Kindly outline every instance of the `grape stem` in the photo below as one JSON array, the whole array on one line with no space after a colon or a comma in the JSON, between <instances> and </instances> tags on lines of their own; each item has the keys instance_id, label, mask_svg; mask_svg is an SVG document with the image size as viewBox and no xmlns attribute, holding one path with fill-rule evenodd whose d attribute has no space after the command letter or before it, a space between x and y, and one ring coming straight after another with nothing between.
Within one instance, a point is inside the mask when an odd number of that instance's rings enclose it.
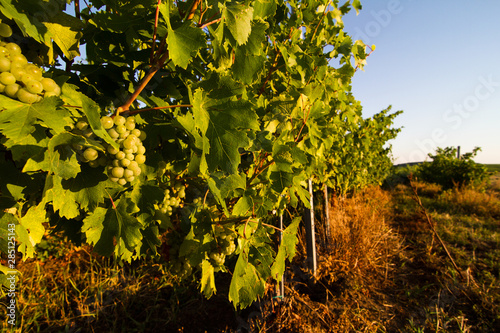
<instances>
[{"instance_id":1,"label":"grape stem","mask_svg":"<svg viewBox=\"0 0 500 333\"><path fill-rule=\"evenodd\" d=\"M194 14L198 7L201 2L201 0L194 0L194 1L188 15L186 19L189 20L193 18L194 16Z\"/></svg>"},{"instance_id":2,"label":"grape stem","mask_svg":"<svg viewBox=\"0 0 500 333\"><path fill-rule=\"evenodd\" d=\"M117 109L116 115L119 115L120 112L124 112L128 111L130 106L136 99L146 86L156 73L165 63L169 55L168 50L150 69L139 85L134 92L124 104Z\"/></svg>"},{"instance_id":3,"label":"grape stem","mask_svg":"<svg viewBox=\"0 0 500 333\"><path fill-rule=\"evenodd\" d=\"M158 0L156 11L155 19L154 30L152 41L153 44L152 45L150 59L150 61L151 65L154 61L155 49L156 42L157 28L158 24L159 12L161 1L162 0Z\"/></svg>"}]
</instances>

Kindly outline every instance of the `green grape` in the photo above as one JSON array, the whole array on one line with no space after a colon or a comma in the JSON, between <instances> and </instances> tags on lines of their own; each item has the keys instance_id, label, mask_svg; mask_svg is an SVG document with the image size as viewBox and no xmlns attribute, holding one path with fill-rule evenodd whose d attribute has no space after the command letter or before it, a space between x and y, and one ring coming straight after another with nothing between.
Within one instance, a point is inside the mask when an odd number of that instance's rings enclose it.
<instances>
[{"instance_id":1,"label":"green grape","mask_svg":"<svg viewBox=\"0 0 500 333\"><path fill-rule=\"evenodd\" d=\"M116 126L123 125L126 123L126 118L122 116L116 116L114 119L114 123Z\"/></svg>"},{"instance_id":2,"label":"green grape","mask_svg":"<svg viewBox=\"0 0 500 333\"><path fill-rule=\"evenodd\" d=\"M131 161L135 159L135 156L133 154L129 153L127 154L126 154L125 158Z\"/></svg>"},{"instance_id":3,"label":"green grape","mask_svg":"<svg viewBox=\"0 0 500 333\"><path fill-rule=\"evenodd\" d=\"M132 149L133 145L135 145L135 142L132 138L131 140L131 136L128 136L126 140L123 143L123 147L127 149Z\"/></svg>"},{"instance_id":4,"label":"green grape","mask_svg":"<svg viewBox=\"0 0 500 333\"><path fill-rule=\"evenodd\" d=\"M120 139L124 140L125 139L129 136L130 132L127 130L126 130L122 133L120 133Z\"/></svg>"},{"instance_id":5,"label":"green grape","mask_svg":"<svg viewBox=\"0 0 500 333\"><path fill-rule=\"evenodd\" d=\"M85 121L83 120L81 120L77 122L75 126L78 130L83 131L87 129L88 127L88 123Z\"/></svg>"},{"instance_id":6,"label":"green grape","mask_svg":"<svg viewBox=\"0 0 500 333\"><path fill-rule=\"evenodd\" d=\"M42 83L43 87L43 89L47 92L56 92L57 88L59 88L59 87L55 81L53 79L49 78L43 78L39 81Z\"/></svg>"},{"instance_id":7,"label":"green grape","mask_svg":"<svg viewBox=\"0 0 500 333\"><path fill-rule=\"evenodd\" d=\"M126 156L126 155L123 151L119 151L115 154L115 158L119 160L123 160Z\"/></svg>"},{"instance_id":8,"label":"green grape","mask_svg":"<svg viewBox=\"0 0 500 333\"><path fill-rule=\"evenodd\" d=\"M51 97L55 97L60 96L54 92L45 92L44 95L45 98Z\"/></svg>"},{"instance_id":9,"label":"green grape","mask_svg":"<svg viewBox=\"0 0 500 333\"><path fill-rule=\"evenodd\" d=\"M135 121L129 121L128 119L134 119L132 118L128 118L127 121L125 124L125 126L127 129L127 130L131 131L135 129Z\"/></svg>"},{"instance_id":10,"label":"green grape","mask_svg":"<svg viewBox=\"0 0 500 333\"><path fill-rule=\"evenodd\" d=\"M130 164L128 168L132 170L134 172L134 176L136 176L136 177L140 175L142 171L142 170L138 167L131 169L130 166ZM131 163L132 165L132 162Z\"/></svg>"},{"instance_id":11,"label":"green grape","mask_svg":"<svg viewBox=\"0 0 500 333\"><path fill-rule=\"evenodd\" d=\"M125 178L121 178L118 180L118 184L122 185L122 186L126 185L127 181Z\"/></svg>"},{"instance_id":12,"label":"green grape","mask_svg":"<svg viewBox=\"0 0 500 333\"><path fill-rule=\"evenodd\" d=\"M61 88L58 86L56 86L54 90L50 92L47 93L51 93L55 95L53 96L60 96L61 92Z\"/></svg>"},{"instance_id":13,"label":"green grape","mask_svg":"<svg viewBox=\"0 0 500 333\"><path fill-rule=\"evenodd\" d=\"M6 38L10 37L11 36L13 32L10 26L4 23L0 23L0 36Z\"/></svg>"},{"instance_id":14,"label":"green grape","mask_svg":"<svg viewBox=\"0 0 500 333\"><path fill-rule=\"evenodd\" d=\"M127 131L125 126L123 125L117 125L115 128L116 132L120 134L125 133Z\"/></svg>"},{"instance_id":15,"label":"green grape","mask_svg":"<svg viewBox=\"0 0 500 333\"><path fill-rule=\"evenodd\" d=\"M9 59L4 57L0 57L0 72L9 72L11 68L11 61Z\"/></svg>"},{"instance_id":16,"label":"green grape","mask_svg":"<svg viewBox=\"0 0 500 333\"><path fill-rule=\"evenodd\" d=\"M113 119L112 118L108 116L105 116L101 118L101 124L106 130L111 129L114 125Z\"/></svg>"},{"instance_id":17,"label":"green grape","mask_svg":"<svg viewBox=\"0 0 500 333\"><path fill-rule=\"evenodd\" d=\"M145 147L143 146L139 146L137 149L136 153L139 155L144 155L146 151Z\"/></svg>"},{"instance_id":18,"label":"green grape","mask_svg":"<svg viewBox=\"0 0 500 333\"><path fill-rule=\"evenodd\" d=\"M126 181L131 183L132 182L136 179L134 178L136 177L133 176L125 178Z\"/></svg>"},{"instance_id":19,"label":"green grape","mask_svg":"<svg viewBox=\"0 0 500 333\"><path fill-rule=\"evenodd\" d=\"M25 103L30 104L34 103L38 101L38 96L35 94L30 93L29 91L24 88L20 88L22 89L19 89L16 95L17 99L22 102Z\"/></svg>"},{"instance_id":20,"label":"green grape","mask_svg":"<svg viewBox=\"0 0 500 333\"><path fill-rule=\"evenodd\" d=\"M95 149L91 148L87 148L83 153L83 155L87 160L92 161L96 160L98 157L98 153Z\"/></svg>"},{"instance_id":21,"label":"green grape","mask_svg":"<svg viewBox=\"0 0 500 333\"><path fill-rule=\"evenodd\" d=\"M115 167L120 167L120 160L114 159L112 162L112 166Z\"/></svg>"},{"instance_id":22,"label":"green grape","mask_svg":"<svg viewBox=\"0 0 500 333\"><path fill-rule=\"evenodd\" d=\"M12 67L23 67L27 65L28 64L28 60L26 58L23 54L17 54L9 56L12 63Z\"/></svg>"},{"instance_id":23,"label":"green grape","mask_svg":"<svg viewBox=\"0 0 500 333\"><path fill-rule=\"evenodd\" d=\"M141 133L142 132L138 129L134 129L131 131L131 135L132 134L138 138L140 137Z\"/></svg>"},{"instance_id":24,"label":"green grape","mask_svg":"<svg viewBox=\"0 0 500 333\"><path fill-rule=\"evenodd\" d=\"M119 150L111 145L110 144L107 148L108 153L112 155L116 155L119 151Z\"/></svg>"},{"instance_id":25,"label":"green grape","mask_svg":"<svg viewBox=\"0 0 500 333\"><path fill-rule=\"evenodd\" d=\"M35 80L34 76L30 74L26 73L24 74L23 74L20 81L26 85L29 82ZM43 89L43 86L42 87Z\"/></svg>"},{"instance_id":26,"label":"green grape","mask_svg":"<svg viewBox=\"0 0 500 333\"><path fill-rule=\"evenodd\" d=\"M143 131L141 131L140 135L137 137L142 141L144 141L145 140L147 136L145 132Z\"/></svg>"},{"instance_id":27,"label":"green grape","mask_svg":"<svg viewBox=\"0 0 500 333\"><path fill-rule=\"evenodd\" d=\"M3 46L0 46L0 57L8 57L6 58L10 57L10 54L8 49Z\"/></svg>"},{"instance_id":28,"label":"green grape","mask_svg":"<svg viewBox=\"0 0 500 333\"><path fill-rule=\"evenodd\" d=\"M109 177L110 180L114 182L118 182L120 178L114 177Z\"/></svg>"},{"instance_id":29,"label":"green grape","mask_svg":"<svg viewBox=\"0 0 500 333\"><path fill-rule=\"evenodd\" d=\"M5 89L6 86L0 83L0 93L3 93Z\"/></svg>"},{"instance_id":30,"label":"green grape","mask_svg":"<svg viewBox=\"0 0 500 333\"><path fill-rule=\"evenodd\" d=\"M108 130L108 134L109 134L111 138L116 139L119 137L119 133L113 128L112 128Z\"/></svg>"},{"instance_id":31,"label":"green grape","mask_svg":"<svg viewBox=\"0 0 500 333\"><path fill-rule=\"evenodd\" d=\"M16 83L16 79L15 76L8 72L4 72L0 74L0 83L1 83L7 86L8 85L10 85Z\"/></svg>"},{"instance_id":32,"label":"green grape","mask_svg":"<svg viewBox=\"0 0 500 333\"><path fill-rule=\"evenodd\" d=\"M124 172L124 176L122 177L127 178L134 177L134 173L133 171L129 169L125 169Z\"/></svg>"},{"instance_id":33,"label":"green grape","mask_svg":"<svg viewBox=\"0 0 500 333\"><path fill-rule=\"evenodd\" d=\"M26 72L24 68L22 67L12 67L11 65L11 69L10 71L15 77L17 81L21 81L22 76L26 74Z\"/></svg>"},{"instance_id":34,"label":"green grape","mask_svg":"<svg viewBox=\"0 0 500 333\"><path fill-rule=\"evenodd\" d=\"M135 161L131 161L131 162L128 168L133 170L134 169L139 168L139 166L137 162Z\"/></svg>"},{"instance_id":35,"label":"green grape","mask_svg":"<svg viewBox=\"0 0 500 333\"><path fill-rule=\"evenodd\" d=\"M17 94L17 93L21 87L19 84L15 83L14 84L10 84L5 86L4 92L6 95L12 98L15 98Z\"/></svg>"},{"instance_id":36,"label":"green grape","mask_svg":"<svg viewBox=\"0 0 500 333\"><path fill-rule=\"evenodd\" d=\"M43 78L43 72L41 68L33 64L27 64L29 65L25 66L26 73L27 73L33 76L35 79L40 80Z\"/></svg>"},{"instance_id":37,"label":"green grape","mask_svg":"<svg viewBox=\"0 0 500 333\"><path fill-rule=\"evenodd\" d=\"M137 155L136 157L135 155L135 160L140 166L140 164L144 164L146 160L146 159L145 155Z\"/></svg>"},{"instance_id":38,"label":"green grape","mask_svg":"<svg viewBox=\"0 0 500 333\"><path fill-rule=\"evenodd\" d=\"M111 175L114 177L120 178L123 177L124 173L124 168L120 167L114 167L111 171Z\"/></svg>"},{"instance_id":39,"label":"green grape","mask_svg":"<svg viewBox=\"0 0 500 333\"><path fill-rule=\"evenodd\" d=\"M42 93L43 89L43 86L41 82L34 80L30 80L32 81L27 82L25 87L29 92L34 94L38 94Z\"/></svg>"},{"instance_id":40,"label":"green grape","mask_svg":"<svg viewBox=\"0 0 500 333\"><path fill-rule=\"evenodd\" d=\"M18 44L12 43L8 43L5 47L9 52L10 56L20 54L22 53L21 49Z\"/></svg>"},{"instance_id":41,"label":"green grape","mask_svg":"<svg viewBox=\"0 0 500 333\"><path fill-rule=\"evenodd\" d=\"M93 160L92 162L92 160L88 162L88 165L92 167L92 168L96 168L100 165L98 161L97 160Z\"/></svg>"}]
</instances>

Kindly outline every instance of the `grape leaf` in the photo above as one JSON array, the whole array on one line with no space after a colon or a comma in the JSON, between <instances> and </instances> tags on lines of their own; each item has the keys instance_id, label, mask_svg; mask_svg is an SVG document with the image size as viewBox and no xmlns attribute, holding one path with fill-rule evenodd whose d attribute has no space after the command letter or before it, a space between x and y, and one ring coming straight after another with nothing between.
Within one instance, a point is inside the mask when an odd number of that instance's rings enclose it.
<instances>
[{"instance_id":1,"label":"grape leaf","mask_svg":"<svg viewBox=\"0 0 500 333\"><path fill-rule=\"evenodd\" d=\"M45 232L43 224L46 220L46 212L45 208L46 202L42 201L39 205L30 207L26 214L19 220L19 224L16 227L17 241L19 242L18 251L22 253L26 257L30 258L34 257L35 251L34 246L40 242Z\"/></svg>"},{"instance_id":2,"label":"grape leaf","mask_svg":"<svg viewBox=\"0 0 500 333\"><path fill-rule=\"evenodd\" d=\"M169 29L167 39L169 55L175 65L185 69L191 60L194 53L196 53L199 49L205 45L203 30L192 27L187 24L185 24L175 30Z\"/></svg>"},{"instance_id":3,"label":"grape leaf","mask_svg":"<svg viewBox=\"0 0 500 333\"><path fill-rule=\"evenodd\" d=\"M222 16L224 18L224 22L233 37L239 45L246 43L251 31L251 21L253 17L253 8L239 3L229 3L224 10Z\"/></svg>"},{"instance_id":4,"label":"grape leaf","mask_svg":"<svg viewBox=\"0 0 500 333\"><path fill-rule=\"evenodd\" d=\"M202 269L201 286L201 292L208 298L209 298L214 294L216 293L215 279L214 272L214 268L210 262L209 260L203 260L201 265Z\"/></svg>"},{"instance_id":5,"label":"grape leaf","mask_svg":"<svg viewBox=\"0 0 500 333\"><path fill-rule=\"evenodd\" d=\"M23 169L23 172L31 172L41 170L51 172L65 179L74 178L81 170L81 168L74 151L66 144L57 145L62 142L60 136L54 136L49 142L48 149L34 156L27 161Z\"/></svg>"},{"instance_id":6,"label":"grape leaf","mask_svg":"<svg viewBox=\"0 0 500 333\"><path fill-rule=\"evenodd\" d=\"M31 157L40 153L44 151L47 147L49 139L46 134L46 128L39 125L35 125L35 131L30 134L32 135L25 136L23 139L19 140L6 139L3 144L12 152L12 156L14 160L19 161L26 161Z\"/></svg>"},{"instance_id":7,"label":"grape leaf","mask_svg":"<svg viewBox=\"0 0 500 333\"><path fill-rule=\"evenodd\" d=\"M265 39L265 32L268 26L265 22L257 22L252 25L251 33L246 44L242 45L236 49L235 56L235 60L232 69L235 78L241 80L243 83L250 84L260 77L265 66L266 55L262 46L262 43Z\"/></svg>"},{"instance_id":8,"label":"grape leaf","mask_svg":"<svg viewBox=\"0 0 500 333\"><path fill-rule=\"evenodd\" d=\"M0 252L4 253L8 253L8 240L10 232L9 231L9 224L13 225L17 225L19 223L17 217L14 215L10 213L5 213L2 208L0 212Z\"/></svg>"},{"instance_id":9,"label":"grape leaf","mask_svg":"<svg viewBox=\"0 0 500 333\"><path fill-rule=\"evenodd\" d=\"M52 202L55 211L59 211L60 216L64 216L70 219L79 215L79 209L83 209L90 212L94 211L100 203L104 202L106 196L105 183L108 177L106 176L101 168L93 168L85 166L84 172L80 172L75 178L63 179L55 174L53 177L53 185L46 195L52 194Z\"/></svg>"},{"instance_id":10,"label":"grape leaf","mask_svg":"<svg viewBox=\"0 0 500 333\"><path fill-rule=\"evenodd\" d=\"M277 6L276 2L271 0L256 0L253 7L254 9L254 18L261 18L263 19L270 16L274 16Z\"/></svg>"},{"instance_id":11,"label":"grape leaf","mask_svg":"<svg viewBox=\"0 0 500 333\"><path fill-rule=\"evenodd\" d=\"M132 253L140 243L142 238L141 230L142 225L132 214L138 211L137 207L127 196L123 196L117 201L115 201L116 208L110 209L99 207L83 221L82 232L86 233L87 241L94 244L94 249L99 253L106 256L110 256L113 252L115 248L114 244L123 241L124 247Z\"/></svg>"},{"instance_id":12,"label":"grape leaf","mask_svg":"<svg viewBox=\"0 0 500 333\"><path fill-rule=\"evenodd\" d=\"M285 270L285 262L287 258L290 262L295 255L297 242L298 242L297 233L298 227L302 218L296 217L288 227L283 231L281 244L280 245L274 262L271 268L271 272L272 276L277 282L281 281L282 276Z\"/></svg>"},{"instance_id":13,"label":"grape leaf","mask_svg":"<svg viewBox=\"0 0 500 333\"><path fill-rule=\"evenodd\" d=\"M236 173L241 160L239 149L248 146L250 142L244 130L247 129L258 129L257 116L248 102L233 102L230 101L214 105L209 108L210 120L206 135L210 143L210 151L206 157L207 163L210 171L214 171L218 167L228 173Z\"/></svg>"},{"instance_id":14,"label":"grape leaf","mask_svg":"<svg viewBox=\"0 0 500 333\"><path fill-rule=\"evenodd\" d=\"M78 19L63 12L57 12L56 16L51 17L50 22L44 22L44 24L47 28L55 42L63 52L66 57L71 60L75 57L80 55L79 48L79 41L82 35L81 29L84 27L83 23Z\"/></svg>"},{"instance_id":15,"label":"grape leaf","mask_svg":"<svg viewBox=\"0 0 500 333\"><path fill-rule=\"evenodd\" d=\"M288 188L289 187L293 184L293 174L279 170L275 170L277 169L273 166L271 166L271 173L269 178L270 178L273 190L279 193L282 193L284 189Z\"/></svg>"},{"instance_id":16,"label":"grape leaf","mask_svg":"<svg viewBox=\"0 0 500 333\"><path fill-rule=\"evenodd\" d=\"M164 198L164 191L159 187L155 185L141 183L137 183L134 187L132 191L131 196L132 201L136 204L140 211L138 214L137 218L142 224L147 224L151 221L153 216L155 215L156 209L154 205L162 202Z\"/></svg>"},{"instance_id":17,"label":"grape leaf","mask_svg":"<svg viewBox=\"0 0 500 333\"><path fill-rule=\"evenodd\" d=\"M140 252L142 253L146 253L147 249L151 250L154 255L158 254L157 247L161 246L162 243L160 239L160 234L158 226L155 224L149 224L145 229L141 231L143 238L142 247Z\"/></svg>"},{"instance_id":18,"label":"grape leaf","mask_svg":"<svg viewBox=\"0 0 500 333\"><path fill-rule=\"evenodd\" d=\"M248 254L246 252L242 252L239 256L235 266L229 289L229 300L233 302L235 307L245 308L251 305L258 295L262 295L265 290L265 281L260 276L255 266L249 262Z\"/></svg>"},{"instance_id":19,"label":"grape leaf","mask_svg":"<svg viewBox=\"0 0 500 333\"><path fill-rule=\"evenodd\" d=\"M57 133L63 132L67 122L66 117L70 117L68 111L59 107L62 105L62 101L56 97L43 98L40 103L28 104L21 103L15 107L6 109L0 113L0 131L7 137L19 142L35 130L34 125L42 121Z\"/></svg>"},{"instance_id":20,"label":"grape leaf","mask_svg":"<svg viewBox=\"0 0 500 333\"><path fill-rule=\"evenodd\" d=\"M240 198L234 206L233 208L232 215L239 216L244 216L250 211L253 209L254 205L253 201L251 197L245 195Z\"/></svg>"}]
</instances>

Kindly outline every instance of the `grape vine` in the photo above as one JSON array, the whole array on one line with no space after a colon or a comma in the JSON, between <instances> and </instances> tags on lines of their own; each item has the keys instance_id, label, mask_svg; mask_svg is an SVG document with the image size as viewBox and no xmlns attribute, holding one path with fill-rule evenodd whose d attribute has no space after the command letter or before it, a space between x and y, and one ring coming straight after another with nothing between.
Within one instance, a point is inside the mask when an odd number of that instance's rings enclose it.
<instances>
[{"instance_id":1,"label":"grape vine","mask_svg":"<svg viewBox=\"0 0 500 333\"><path fill-rule=\"evenodd\" d=\"M236 307L246 307L264 293L267 283L280 280L287 262L294 257L300 218L288 215L281 244L277 245L275 213L289 212L288 207L302 208L310 205L306 182L311 177L317 185L326 184L342 194L364 185L380 182L390 162L388 142L400 131L391 126L396 115L389 108L372 117L363 119L361 106L351 93L351 79L358 69L362 69L372 47L353 40L344 30L342 16L361 9L360 1L302 1L134 0L89 0L82 10L76 1L50 0L51 6L18 0L0 0L0 167L3 173L0 183L0 239L6 224L16 226L17 248L24 259L36 256L36 246L49 231L62 230L71 241L89 243L95 252L129 262L147 257L165 255L165 266L176 277L199 282L200 291L209 297L216 292L215 278L231 271L229 298ZM0 241L0 252L6 253L6 245ZM0 274L0 282L6 283L5 276Z\"/></svg>"}]
</instances>

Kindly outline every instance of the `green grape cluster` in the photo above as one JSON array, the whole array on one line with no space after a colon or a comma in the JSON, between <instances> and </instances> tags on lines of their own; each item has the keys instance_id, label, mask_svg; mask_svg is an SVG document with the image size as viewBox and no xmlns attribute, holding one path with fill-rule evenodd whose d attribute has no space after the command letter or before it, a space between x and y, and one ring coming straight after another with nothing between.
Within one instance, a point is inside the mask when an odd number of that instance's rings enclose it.
<instances>
[{"instance_id":1,"label":"green grape cluster","mask_svg":"<svg viewBox=\"0 0 500 333\"><path fill-rule=\"evenodd\" d=\"M119 149L110 144L102 143L107 153L100 152L92 147L84 147L80 145L73 146L77 152L79 160L84 163L88 163L92 167L105 166L109 179L121 185L125 185L135 180L141 173L140 165L145 163L146 158L145 155L146 150L142 142L146 137L146 133L136 128L136 123L133 117L126 118L119 115L113 118L105 116L100 119L101 124L111 137L119 146ZM80 119L76 124L72 132L76 134L82 135L89 139L96 140L98 139L93 132L88 123L85 119Z\"/></svg>"},{"instance_id":2,"label":"green grape cluster","mask_svg":"<svg viewBox=\"0 0 500 333\"><path fill-rule=\"evenodd\" d=\"M28 62L27 58L23 55L20 47L17 43L3 41L2 38L9 38L12 34L12 29L6 24L0 22L0 52L0 93L24 103L31 104L41 101L43 97L59 96L61 92L59 85L51 78L43 77L43 70L36 65Z\"/></svg>"},{"instance_id":3,"label":"green grape cluster","mask_svg":"<svg viewBox=\"0 0 500 333\"><path fill-rule=\"evenodd\" d=\"M159 204L154 206L156 209L154 218L160 223L160 227L166 229L169 224L170 220L170 216L172 216L174 209L180 207L185 197L185 193L186 187L182 184L180 182L176 182L172 188L166 188L163 201Z\"/></svg>"},{"instance_id":4,"label":"green grape cluster","mask_svg":"<svg viewBox=\"0 0 500 333\"><path fill-rule=\"evenodd\" d=\"M163 202L159 206L159 211L164 214L171 216L173 209L178 208L185 197L185 187L179 183L179 185L176 189L175 186L172 190L168 189L165 190L165 196Z\"/></svg>"},{"instance_id":5,"label":"green grape cluster","mask_svg":"<svg viewBox=\"0 0 500 333\"><path fill-rule=\"evenodd\" d=\"M205 260L209 260L216 272L223 270L225 270L225 263L227 258L235 253L237 247L235 242L236 234L232 229L218 225L215 229L215 236L212 242L209 250L205 252ZM173 239L170 251L171 272L182 279L192 274L193 269L201 270L201 263L193 267L190 262L188 257L179 257L178 253L180 246Z\"/></svg>"},{"instance_id":6,"label":"green grape cluster","mask_svg":"<svg viewBox=\"0 0 500 333\"><path fill-rule=\"evenodd\" d=\"M235 242L236 234L233 230L228 228L224 228L223 226L217 225L215 229L216 246L212 247L212 251L209 255L212 264L216 267L223 267L226 257L232 255L236 250L236 246Z\"/></svg>"},{"instance_id":7,"label":"green grape cluster","mask_svg":"<svg viewBox=\"0 0 500 333\"><path fill-rule=\"evenodd\" d=\"M145 163L146 159L145 152L146 150L142 142L146 137L146 133L136 128L135 118L131 117L126 118L119 115L113 118L107 116L101 117L101 124L115 142L119 145L118 149L111 145L105 145L110 162L107 167L107 172L110 180L122 185L132 182L135 178L141 174L141 170L139 166Z\"/></svg>"}]
</instances>

